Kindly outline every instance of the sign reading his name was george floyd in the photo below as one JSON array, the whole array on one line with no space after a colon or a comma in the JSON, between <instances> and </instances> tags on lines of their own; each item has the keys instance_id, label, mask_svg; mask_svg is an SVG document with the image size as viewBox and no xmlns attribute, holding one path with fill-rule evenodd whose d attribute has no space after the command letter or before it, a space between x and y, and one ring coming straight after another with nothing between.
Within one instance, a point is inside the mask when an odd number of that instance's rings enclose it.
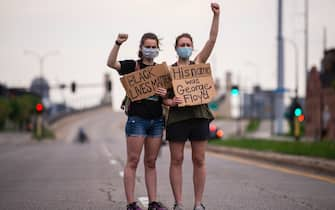
<instances>
[{"instance_id":1,"label":"sign reading his name was george floyd","mask_svg":"<svg viewBox=\"0 0 335 210\"><path fill-rule=\"evenodd\" d=\"M212 78L210 64L194 64L196 65L179 66L170 68L170 73L172 80L172 84L174 91L175 95L182 98L184 102L177 106L189 106L209 103L216 93L214 83Z\"/></svg>"},{"instance_id":2,"label":"sign reading his name was george floyd","mask_svg":"<svg viewBox=\"0 0 335 210\"><path fill-rule=\"evenodd\" d=\"M120 78L122 84L126 91L127 96L132 100L130 101L135 101L147 98L151 96L155 95L155 91L158 87L169 88L172 86L168 67L164 61L162 64L147 67L138 71L127 74Z\"/></svg>"}]
</instances>

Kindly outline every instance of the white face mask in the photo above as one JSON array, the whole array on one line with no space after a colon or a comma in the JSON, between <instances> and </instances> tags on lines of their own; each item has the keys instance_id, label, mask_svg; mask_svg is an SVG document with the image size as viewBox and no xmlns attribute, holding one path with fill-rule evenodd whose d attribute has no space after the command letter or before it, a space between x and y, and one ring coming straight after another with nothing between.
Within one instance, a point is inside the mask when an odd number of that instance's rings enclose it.
<instances>
[{"instance_id":1,"label":"white face mask","mask_svg":"<svg viewBox=\"0 0 335 210\"><path fill-rule=\"evenodd\" d=\"M159 49L157 48L147 48L143 47L142 50L143 56L146 58L152 59L158 56L159 52Z\"/></svg>"}]
</instances>

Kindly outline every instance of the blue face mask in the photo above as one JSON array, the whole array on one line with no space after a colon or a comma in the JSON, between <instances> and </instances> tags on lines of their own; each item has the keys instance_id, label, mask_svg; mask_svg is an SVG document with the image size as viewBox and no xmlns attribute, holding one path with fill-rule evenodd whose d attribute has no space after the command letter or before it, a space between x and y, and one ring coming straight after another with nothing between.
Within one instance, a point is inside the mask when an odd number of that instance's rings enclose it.
<instances>
[{"instance_id":1,"label":"blue face mask","mask_svg":"<svg viewBox=\"0 0 335 210\"><path fill-rule=\"evenodd\" d=\"M159 53L159 49L157 48L147 48L143 47L142 49L142 53L145 58L153 59L153 58L157 57Z\"/></svg>"},{"instance_id":2,"label":"blue face mask","mask_svg":"<svg viewBox=\"0 0 335 210\"><path fill-rule=\"evenodd\" d=\"M190 47L178 47L176 50L179 57L183 59L187 59L191 56L193 49Z\"/></svg>"}]
</instances>

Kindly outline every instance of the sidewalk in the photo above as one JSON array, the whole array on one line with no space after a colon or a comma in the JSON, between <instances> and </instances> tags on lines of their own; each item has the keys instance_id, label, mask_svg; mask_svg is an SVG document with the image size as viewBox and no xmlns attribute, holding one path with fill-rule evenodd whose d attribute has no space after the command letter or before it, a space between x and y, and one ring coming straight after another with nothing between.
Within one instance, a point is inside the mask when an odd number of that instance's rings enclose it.
<instances>
[{"instance_id":1,"label":"sidewalk","mask_svg":"<svg viewBox=\"0 0 335 210\"><path fill-rule=\"evenodd\" d=\"M34 142L31 135L33 135L29 132L1 132L0 135L0 145L5 144L13 144L11 145L25 144Z\"/></svg>"},{"instance_id":2,"label":"sidewalk","mask_svg":"<svg viewBox=\"0 0 335 210\"><path fill-rule=\"evenodd\" d=\"M247 132L246 129L248 122L248 120L242 120L240 123L240 127L243 137L248 138L267 139L271 139L281 141L286 141L294 140L294 138L283 136L273 136L271 132L271 121L267 120L262 120L260 126L256 131L252 132ZM239 122L235 120L229 120L215 119L213 122L216 126L224 130L224 138L234 137L236 136L238 132ZM285 128L286 130L289 128Z\"/></svg>"},{"instance_id":3,"label":"sidewalk","mask_svg":"<svg viewBox=\"0 0 335 210\"><path fill-rule=\"evenodd\" d=\"M243 158L256 160L260 161L269 162L280 165L311 171L316 173L327 174L325 175L335 176L335 160L331 160L327 159L310 157L290 155L282 154L271 152L264 152L244 149L219 146L208 145L207 150L212 152L229 155L241 157Z\"/></svg>"}]
</instances>

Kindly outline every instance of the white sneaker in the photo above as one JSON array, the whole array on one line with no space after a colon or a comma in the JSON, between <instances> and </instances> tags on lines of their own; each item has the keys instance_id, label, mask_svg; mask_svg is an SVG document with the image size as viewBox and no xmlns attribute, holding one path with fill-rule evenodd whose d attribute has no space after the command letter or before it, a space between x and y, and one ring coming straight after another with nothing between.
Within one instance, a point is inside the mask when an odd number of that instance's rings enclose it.
<instances>
[{"instance_id":1,"label":"white sneaker","mask_svg":"<svg viewBox=\"0 0 335 210\"><path fill-rule=\"evenodd\" d=\"M184 208L182 204L174 204L173 210L184 210Z\"/></svg>"},{"instance_id":2,"label":"white sneaker","mask_svg":"<svg viewBox=\"0 0 335 210\"><path fill-rule=\"evenodd\" d=\"M194 210L205 210L205 206L202 204L199 205L201 206L194 207Z\"/></svg>"}]
</instances>

